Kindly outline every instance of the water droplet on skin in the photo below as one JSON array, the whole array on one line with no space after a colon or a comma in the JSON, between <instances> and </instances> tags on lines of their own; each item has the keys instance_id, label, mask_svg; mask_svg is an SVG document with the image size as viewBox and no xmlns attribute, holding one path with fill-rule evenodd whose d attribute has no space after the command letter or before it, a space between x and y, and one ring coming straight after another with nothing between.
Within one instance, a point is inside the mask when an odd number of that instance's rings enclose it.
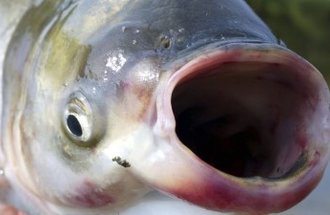
<instances>
[{"instance_id":1,"label":"water droplet on skin","mask_svg":"<svg viewBox=\"0 0 330 215\"><path fill-rule=\"evenodd\" d=\"M107 60L106 67L107 67L114 71L114 72L118 72L125 64L127 60L122 53L117 53L119 54L114 54L109 56Z\"/></svg>"},{"instance_id":2,"label":"water droplet on skin","mask_svg":"<svg viewBox=\"0 0 330 215\"><path fill-rule=\"evenodd\" d=\"M222 34L220 34L220 40L225 40L225 36Z\"/></svg>"}]
</instances>

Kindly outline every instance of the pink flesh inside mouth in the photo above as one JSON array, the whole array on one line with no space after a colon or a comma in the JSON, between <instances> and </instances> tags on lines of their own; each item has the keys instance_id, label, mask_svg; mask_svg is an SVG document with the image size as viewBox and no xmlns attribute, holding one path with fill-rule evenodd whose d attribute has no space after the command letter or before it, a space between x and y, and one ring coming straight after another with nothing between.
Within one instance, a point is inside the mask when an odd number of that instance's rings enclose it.
<instances>
[{"instance_id":1,"label":"pink flesh inside mouth","mask_svg":"<svg viewBox=\"0 0 330 215\"><path fill-rule=\"evenodd\" d=\"M302 158L306 146L305 125L301 118L306 106L314 101L306 100L307 96L292 84L301 85L297 83L293 83L281 76L285 68L278 65L259 63L239 63L230 62L221 65L213 70L183 83L176 87L173 93L172 102L177 124L176 132L180 140L190 149L204 161L222 171L240 177L247 177L258 176L270 178L281 177L291 169L296 161Z\"/></svg>"},{"instance_id":2,"label":"pink flesh inside mouth","mask_svg":"<svg viewBox=\"0 0 330 215\"><path fill-rule=\"evenodd\" d=\"M164 113L175 121L175 132L181 144L198 157L212 177L208 185L203 183L204 189L216 190L223 193L222 197L211 194L202 194L198 197L190 193L181 193L176 196L209 208L226 211L269 212L279 212L291 207L305 197L318 183L325 167L328 147L319 136L324 136L325 129L319 119L328 118L324 108L329 98L326 85L322 78L314 67L296 55L286 50L250 50L234 49L205 56L190 63L178 71L169 82L164 101ZM237 183L235 189L221 187L222 179L214 179L213 177L223 178L223 173ZM244 183L249 180L250 188L242 187L242 191L237 198L231 193L239 190L240 182ZM274 202L268 202L262 199L265 193ZM231 199L228 206L222 205L226 198ZM274 186L277 182L284 182L278 189ZM283 187L291 183L292 187L286 191ZM253 177L258 179L254 188ZM222 203L216 203L218 197ZM226 197L226 192L231 195ZM291 181L285 185L285 181ZM256 191L262 187L262 191Z\"/></svg>"}]
</instances>

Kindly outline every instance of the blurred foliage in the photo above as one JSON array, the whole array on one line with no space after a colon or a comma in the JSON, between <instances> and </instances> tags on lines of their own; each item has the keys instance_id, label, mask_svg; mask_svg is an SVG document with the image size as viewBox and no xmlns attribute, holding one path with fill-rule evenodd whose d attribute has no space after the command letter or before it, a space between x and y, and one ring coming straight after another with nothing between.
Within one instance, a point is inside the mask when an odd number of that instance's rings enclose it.
<instances>
[{"instance_id":1,"label":"blurred foliage","mask_svg":"<svg viewBox=\"0 0 330 215\"><path fill-rule=\"evenodd\" d=\"M323 73L329 84L330 82L330 0L246 0L270 27L275 35L286 43L288 47L307 59Z\"/></svg>"}]
</instances>

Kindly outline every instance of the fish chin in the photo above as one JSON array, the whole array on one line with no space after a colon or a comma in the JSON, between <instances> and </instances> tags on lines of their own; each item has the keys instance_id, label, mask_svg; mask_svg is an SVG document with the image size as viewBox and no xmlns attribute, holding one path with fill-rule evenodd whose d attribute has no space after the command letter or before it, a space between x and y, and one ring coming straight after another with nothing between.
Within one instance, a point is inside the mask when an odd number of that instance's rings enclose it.
<instances>
[{"instance_id":1,"label":"fish chin","mask_svg":"<svg viewBox=\"0 0 330 215\"><path fill-rule=\"evenodd\" d=\"M159 138L158 143L163 153L157 157L158 161L152 160L152 165L144 165L143 169L151 169L150 174L141 176L156 188L169 194L207 208L222 211L236 211L258 213L280 212L291 207L303 199L318 184L326 165L329 152L329 95L327 86L319 72L307 62L287 49L275 46L246 44L227 46L219 51L208 53L189 62L171 76L158 94L157 107L157 119L153 128Z\"/></svg>"}]
</instances>

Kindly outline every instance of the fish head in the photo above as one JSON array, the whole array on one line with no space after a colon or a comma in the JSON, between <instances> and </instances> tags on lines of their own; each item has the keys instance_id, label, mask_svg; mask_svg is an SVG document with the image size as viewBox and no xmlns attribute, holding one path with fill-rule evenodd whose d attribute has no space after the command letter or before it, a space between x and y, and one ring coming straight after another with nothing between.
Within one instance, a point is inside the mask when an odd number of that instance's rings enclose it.
<instances>
[{"instance_id":1,"label":"fish head","mask_svg":"<svg viewBox=\"0 0 330 215\"><path fill-rule=\"evenodd\" d=\"M87 31L77 39L75 34L81 30L74 26L81 10L86 10L86 3L70 5L63 2L45 2L36 8L32 8L26 15L30 21L44 11L47 17L42 17L40 25L31 30L24 21L20 24L24 32L19 32L14 36L12 49L9 50L5 69L4 88L8 88L5 93L4 124L9 125L4 128L4 142L11 142L5 150L6 158L6 176L22 193L26 193L28 199L33 199L41 208L55 205L89 211L88 208L103 208L112 210L125 204L129 199L134 199L150 190L130 173L130 157L135 150L132 141L144 141L142 122L158 76L152 57L138 63L134 56L140 53L132 52L128 57L121 46L125 40L120 38L123 34L122 27L104 32L98 29L94 37L95 29ZM24 46L26 50L18 50L22 55L19 63L12 62L18 53L15 49L16 45L20 47ZM108 36L116 38L114 43L108 40ZM138 70L140 73L130 73L129 70ZM70 35L67 31L75 31ZM70 16L76 10L80 11Z\"/></svg>"},{"instance_id":2,"label":"fish head","mask_svg":"<svg viewBox=\"0 0 330 215\"><path fill-rule=\"evenodd\" d=\"M30 199L27 208L37 207L42 213L59 214L76 214L115 213L152 189L157 190L212 210L256 213L281 212L302 200L319 183L329 155L329 95L328 88L320 73L309 63L279 43L262 21L251 11L243 1L214 1L210 4L171 1L168 6L159 1L154 2L144 1L98 2L45 1L38 6L29 10L18 27L7 52L4 73L4 95L2 123L2 139L5 161L4 172L11 186L26 199ZM192 14L182 13L183 10L195 12Z\"/></svg>"}]
</instances>

